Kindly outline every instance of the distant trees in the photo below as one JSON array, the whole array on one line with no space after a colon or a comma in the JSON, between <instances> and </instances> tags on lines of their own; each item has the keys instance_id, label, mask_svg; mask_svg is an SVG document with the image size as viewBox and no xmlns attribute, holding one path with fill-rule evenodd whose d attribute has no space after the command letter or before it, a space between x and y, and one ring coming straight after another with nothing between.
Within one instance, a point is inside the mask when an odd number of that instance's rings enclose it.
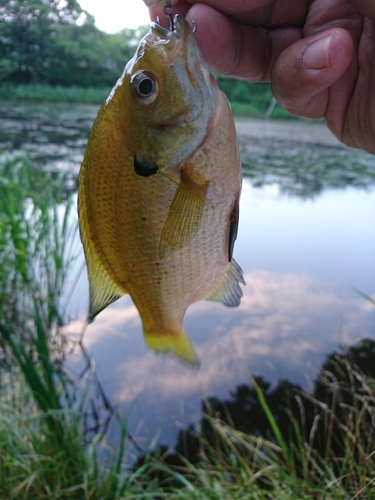
<instances>
[{"instance_id":1,"label":"distant trees","mask_svg":"<svg viewBox=\"0 0 375 500\"><path fill-rule=\"evenodd\" d=\"M0 84L39 84L86 87L97 87L112 86L121 74L124 67L135 51L135 47L146 32L147 26L134 30L126 29L116 34L107 34L97 29L92 16L81 8L77 0L0 0ZM250 112L250 114L265 114L272 99L268 84L262 85L232 79L218 75L218 83L232 103L236 103L241 107L236 112Z\"/></svg>"},{"instance_id":2,"label":"distant trees","mask_svg":"<svg viewBox=\"0 0 375 500\"><path fill-rule=\"evenodd\" d=\"M95 27L93 17L82 9L76 0L0 0L0 83L35 83L88 86L113 84L134 52L134 46L142 34L139 30L125 30L115 35L110 35L102 32Z\"/></svg>"}]
</instances>

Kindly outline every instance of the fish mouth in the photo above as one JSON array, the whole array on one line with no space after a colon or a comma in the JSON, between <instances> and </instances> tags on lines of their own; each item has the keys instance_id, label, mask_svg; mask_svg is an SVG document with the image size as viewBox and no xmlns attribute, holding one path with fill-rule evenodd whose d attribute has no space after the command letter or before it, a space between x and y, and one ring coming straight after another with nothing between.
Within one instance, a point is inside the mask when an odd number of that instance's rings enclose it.
<instances>
[{"instance_id":1,"label":"fish mouth","mask_svg":"<svg viewBox=\"0 0 375 500\"><path fill-rule=\"evenodd\" d=\"M169 28L165 27L162 25L156 22L152 22L151 25L151 29L153 33L157 35L161 38L163 38L166 40L170 38L171 33L173 33L173 31Z\"/></svg>"},{"instance_id":2,"label":"fish mouth","mask_svg":"<svg viewBox=\"0 0 375 500\"><path fill-rule=\"evenodd\" d=\"M192 31L189 24L187 22L182 16L177 14L173 21L173 29L164 26L156 22L151 23L151 31L161 39L160 41L168 41L171 37L171 35L175 35L179 38L183 38L189 35Z\"/></svg>"}]
</instances>

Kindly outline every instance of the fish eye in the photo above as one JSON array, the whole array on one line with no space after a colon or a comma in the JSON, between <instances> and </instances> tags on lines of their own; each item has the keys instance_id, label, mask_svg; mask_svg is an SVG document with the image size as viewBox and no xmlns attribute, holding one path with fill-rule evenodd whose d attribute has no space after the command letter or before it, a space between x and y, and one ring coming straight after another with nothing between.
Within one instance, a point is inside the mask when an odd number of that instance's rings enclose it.
<instances>
[{"instance_id":1,"label":"fish eye","mask_svg":"<svg viewBox=\"0 0 375 500\"><path fill-rule=\"evenodd\" d=\"M139 102L145 104L151 104L155 101L158 96L159 90L158 84L156 79L151 73L144 71L139 71L133 75L130 82L132 94L135 99Z\"/></svg>"}]
</instances>

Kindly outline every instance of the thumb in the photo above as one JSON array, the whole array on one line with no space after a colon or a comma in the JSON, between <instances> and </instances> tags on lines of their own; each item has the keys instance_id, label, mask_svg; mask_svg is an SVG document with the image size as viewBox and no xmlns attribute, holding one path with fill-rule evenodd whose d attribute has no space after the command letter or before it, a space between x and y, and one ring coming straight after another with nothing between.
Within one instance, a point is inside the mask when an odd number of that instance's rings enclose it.
<instances>
[{"instance_id":1,"label":"thumb","mask_svg":"<svg viewBox=\"0 0 375 500\"><path fill-rule=\"evenodd\" d=\"M296 42L283 51L277 60L271 74L271 84L273 93L282 106L292 114L309 118L320 118L325 115L329 101L332 97L329 92L329 88L338 81L348 68L352 57L353 49L353 40L347 31L341 28L333 28L300 40Z\"/></svg>"}]
</instances>

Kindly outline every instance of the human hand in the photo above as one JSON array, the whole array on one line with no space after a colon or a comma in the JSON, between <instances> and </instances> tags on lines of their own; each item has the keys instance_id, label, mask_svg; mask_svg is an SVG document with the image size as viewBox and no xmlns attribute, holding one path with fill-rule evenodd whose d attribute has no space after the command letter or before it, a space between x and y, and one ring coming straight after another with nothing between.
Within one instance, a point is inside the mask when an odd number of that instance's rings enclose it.
<instances>
[{"instance_id":1,"label":"human hand","mask_svg":"<svg viewBox=\"0 0 375 500\"><path fill-rule=\"evenodd\" d=\"M339 140L348 145L375 154L375 2L370 0L262 0L173 0L173 13L184 15L190 23L193 17L197 26L196 38L211 69L223 74L252 81L271 81L271 88L278 101L292 114L310 118L325 118L328 127ZM153 21L159 15L162 23L165 17L162 10L166 0L144 0L159 5L149 10Z\"/></svg>"}]
</instances>

